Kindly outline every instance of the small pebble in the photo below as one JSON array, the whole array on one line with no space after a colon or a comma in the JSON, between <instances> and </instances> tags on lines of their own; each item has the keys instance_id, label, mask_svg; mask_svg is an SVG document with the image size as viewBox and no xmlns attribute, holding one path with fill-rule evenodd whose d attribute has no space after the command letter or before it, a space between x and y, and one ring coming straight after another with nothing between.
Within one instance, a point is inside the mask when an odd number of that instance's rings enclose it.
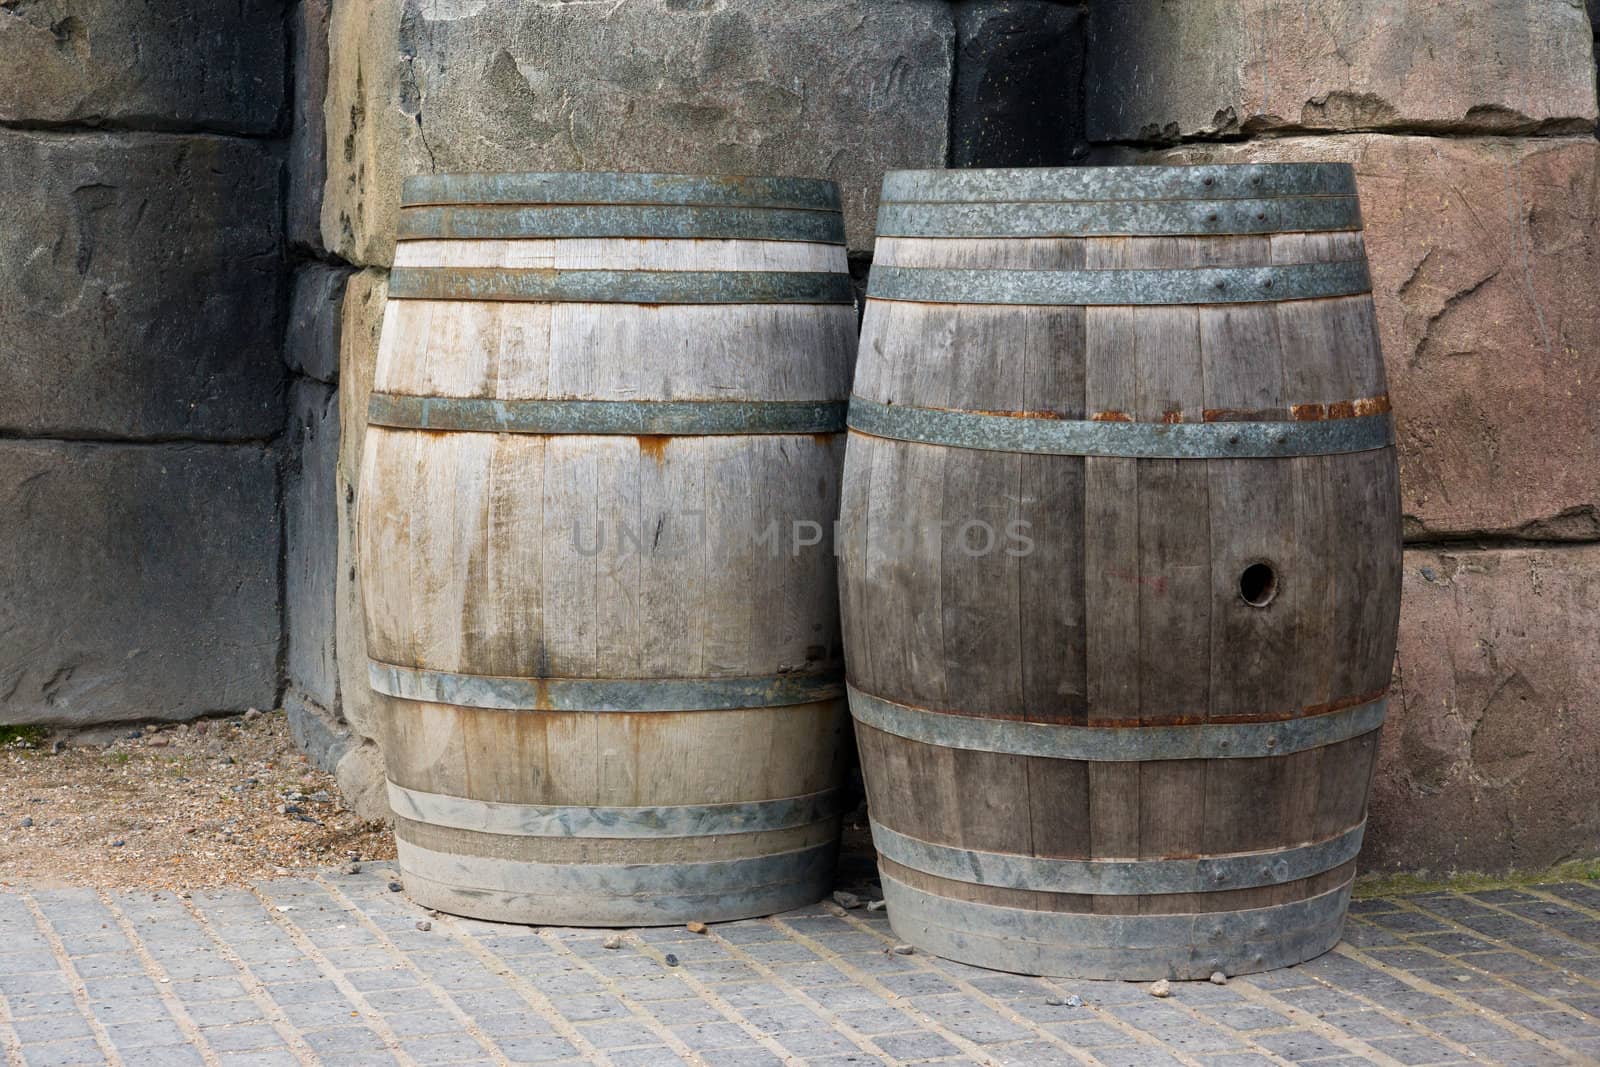
<instances>
[{"instance_id":1,"label":"small pebble","mask_svg":"<svg viewBox=\"0 0 1600 1067\"><path fill-rule=\"evenodd\" d=\"M623 943L621 935L614 933L606 937L602 942L602 948L610 950L616 950L621 948Z\"/></svg>"},{"instance_id":2,"label":"small pebble","mask_svg":"<svg viewBox=\"0 0 1600 1067\"><path fill-rule=\"evenodd\" d=\"M886 901L879 899L866 902L867 910L875 912L885 910L886 906Z\"/></svg>"},{"instance_id":3,"label":"small pebble","mask_svg":"<svg viewBox=\"0 0 1600 1067\"><path fill-rule=\"evenodd\" d=\"M30 817L24 817L19 824L23 828L28 828L34 826L34 820Z\"/></svg>"},{"instance_id":4,"label":"small pebble","mask_svg":"<svg viewBox=\"0 0 1600 1067\"><path fill-rule=\"evenodd\" d=\"M351 862L344 865L342 869L344 874L351 875L360 874L361 868L360 863Z\"/></svg>"},{"instance_id":5,"label":"small pebble","mask_svg":"<svg viewBox=\"0 0 1600 1067\"><path fill-rule=\"evenodd\" d=\"M665 957L665 962L668 967L677 967L679 963L678 957L675 954L669 953Z\"/></svg>"},{"instance_id":6,"label":"small pebble","mask_svg":"<svg viewBox=\"0 0 1600 1067\"><path fill-rule=\"evenodd\" d=\"M65 751L67 746L63 740L56 740L52 743L51 750L52 754L58 755Z\"/></svg>"},{"instance_id":7,"label":"small pebble","mask_svg":"<svg viewBox=\"0 0 1600 1067\"><path fill-rule=\"evenodd\" d=\"M418 920L415 925L416 929L423 932L431 931L432 927L432 923L427 920Z\"/></svg>"},{"instance_id":8,"label":"small pebble","mask_svg":"<svg viewBox=\"0 0 1600 1067\"><path fill-rule=\"evenodd\" d=\"M392 881L388 883L389 891L398 893L402 891L403 888L400 882Z\"/></svg>"},{"instance_id":9,"label":"small pebble","mask_svg":"<svg viewBox=\"0 0 1600 1067\"><path fill-rule=\"evenodd\" d=\"M260 718L262 713L259 709L252 707L247 710L244 716L244 721L253 721Z\"/></svg>"},{"instance_id":10,"label":"small pebble","mask_svg":"<svg viewBox=\"0 0 1600 1067\"><path fill-rule=\"evenodd\" d=\"M822 907L825 912L836 917L843 917L846 913L844 908L830 900L822 901Z\"/></svg>"},{"instance_id":11,"label":"small pebble","mask_svg":"<svg viewBox=\"0 0 1600 1067\"><path fill-rule=\"evenodd\" d=\"M1455 980L1462 983L1466 983L1471 981L1471 976L1462 974L1455 976Z\"/></svg>"},{"instance_id":12,"label":"small pebble","mask_svg":"<svg viewBox=\"0 0 1600 1067\"><path fill-rule=\"evenodd\" d=\"M1065 1002L1064 999L1058 996L1051 995L1045 997L1044 1003L1048 1006L1064 1006Z\"/></svg>"},{"instance_id":13,"label":"small pebble","mask_svg":"<svg viewBox=\"0 0 1600 1067\"><path fill-rule=\"evenodd\" d=\"M832 898L835 903L847 910L852 910L861 907L862 901L856 894L840 890L833 893Z\"/></svg>"},{"instance_id":14,"label":"small pebble","mask_svg":"<svg viewBox=\"0 0 1600 1067\"><path fill-rule=\"evenodd\" d=\"M130 739L140 739L143 735L143 731L139 729L133 729L128 732L126 736Z\"/></svg>"},{"instance_id":15,"label":"small pebble","mask_svg":"<svg viewBox=\"0 0 1600 1067\"><path fill-rule=\"evenodd\" d=\"M1210 976L1209 981L1215 985L1226 985L1228 981L1227 975L1220 971L1214 971Z\"/></svg>"},{"instance_id":16,"label":"small pebble","mask_svg":"<svg viewBox=\"0 0 1600 1067\"><path fill-rule=\"evenodd\" d=\"M894 954L903 955L910 955L916 951L912 945L905 943L900 943L893 946L891 950Z\"/></svg>"},{"instance_id":17,"label":"small pebble","mask_svg":"<svg viewBox=\"0 0 1600 1067\"><path fill-rule=\"evenodd\" d=\"M699 934L705 934L708 928L704 922L696 921L691 921L686 924L687 930L692 933Z\"/></svg>"},{"instance_id":18,"label":"small pebble","mask_svg":"<svg viewBox=\"0 0 1600 1067\"><path fill-rule=\"evenodd\" d=\"M1544 913L1548 915L1560 915L1560 909L1556 907L1550 906L1543 909Z\"/></svg>"},{"instance_id":19,"label":"small pebble","mask_svg":"<svg viewBox=\"0 0 1600 1067\"><path fill-rule=\"evenodd\" d=\"M234 757L230 755L222 755L218 762L227 765L232 765L236 762Z\"/></svg>"},{"instance_id":20,"label":"small pebble","mask_svg":"<svg viewBox=\"0 0 1600 1067\"><path fill-rule=\"evenodd\" d=\"M120 848L125 846L125 840L121 839L115 839L110 842L110 847L115 848Z\"/></svg>"},{"instance_id":21,"label":"small pebble","mask_svg":"<svg viewBox=\"0 0 1600 1067\"><path fill-rule=\"evenodd\" d=\"M1083 1006L1084 1002L1080 995L1072 994L1065 999L1065 1006L1075 1008Z\"/></svg>"},{"instance_id":22,"label":"small pebble","mask_svg":"<svg viewBox=\"0 0 1600 1067\"><path fill-rule=\"evenodd\" d=\"M1148 991L1151 996L1158 998L1166 998L1170 996L1171 992L1170 982L1165 979L1161 979L1149 986Z\"/></svg>"}]
</instances>

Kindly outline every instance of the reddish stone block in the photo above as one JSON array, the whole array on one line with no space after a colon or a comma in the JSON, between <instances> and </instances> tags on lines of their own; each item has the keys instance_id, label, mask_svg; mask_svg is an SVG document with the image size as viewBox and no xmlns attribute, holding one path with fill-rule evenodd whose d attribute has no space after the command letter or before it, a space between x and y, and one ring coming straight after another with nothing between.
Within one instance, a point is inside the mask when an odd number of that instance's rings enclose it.
<instances>
[{"instance_id":1,"label":"reddish stone block","mask_svg":"<svg viewBox=\"0 0 1600 1067\"><path fill-rule=\"evenodd\" d=\"M1172 163L1329 160L1352 162L1358 173L1377 308L1399 438L1406 536L1414 541L1485 533L1550 540L1600 539L1600 434L1600 181L1600 146L1592 137L1515 140L1354 135L1258 141L1245 145L1194 145L1145 156L1146 161Z\"/></svg>"},{"instance_id":2,"label":"reddish stone block","mask_svg":"<svg viewBox=\"0 0 1600 1067\"><path fill-rule=\"evenodd\" d=\"M1534 549L1407 552L1396 680L1383 735L1363 865L1368 870L1482 871L1531 870L1594 855L1600 842L1600 809L1594 787L1600 776L1600 545Z\"/></svg>"},{"instance_id":3,"label":"reddish stone block","mask_svg":"<svg viewBox=\"0 0 1600 1067\"><path fill-rule=\"evenodd\" d=\"M1319 4L1296 0L1120 0L1090 6L1088 129L1092 141L1170 140L1185 136L1307 130L1392 130L1469 133L1588 132L1596 117L1592 35L1582 4L1557 0L1506 0L1471 5L1452 0L1350 0Z\"/></svg>"}]
</instances>

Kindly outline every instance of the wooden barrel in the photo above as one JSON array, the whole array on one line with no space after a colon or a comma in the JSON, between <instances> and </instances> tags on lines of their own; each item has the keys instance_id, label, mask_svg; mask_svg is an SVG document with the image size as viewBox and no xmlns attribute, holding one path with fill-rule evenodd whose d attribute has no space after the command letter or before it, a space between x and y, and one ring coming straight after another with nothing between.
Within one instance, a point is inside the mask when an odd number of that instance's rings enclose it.
<instances>
[{"instance_id":1,"label":"wooden barrel","mask_svg":"<svg viewBox=\"0 0 1600 1067\"><path fill-rule=\"evenodd\" d=\"M852 405L842 505L840 579L852 705L891 924L905 941L959 961L1012 971L1093 978L1196 978L1297 964L1337 942L1354 873L1396 638L1401 556L1396 462L1352 169L1316 164L892 173L886 178Z\"/></svg>"},{"instance_id":2,"label":"wooden barrel","mask_svg":"<svg viewBox=\"0 0 1600 1067\"><path fill-rule=\"evenodd\" d=\"M359 526L371 683L383 705L388 786L407 893L429 907L494 920L563 925L645 925L754 916L813 902L829 889L840 823L841 742L848 743L834 563L820 536L836 514L855 319L836 187L826 181L619 174L418 176L406 185L363 456Z\"/></svg>"}]
</instances>

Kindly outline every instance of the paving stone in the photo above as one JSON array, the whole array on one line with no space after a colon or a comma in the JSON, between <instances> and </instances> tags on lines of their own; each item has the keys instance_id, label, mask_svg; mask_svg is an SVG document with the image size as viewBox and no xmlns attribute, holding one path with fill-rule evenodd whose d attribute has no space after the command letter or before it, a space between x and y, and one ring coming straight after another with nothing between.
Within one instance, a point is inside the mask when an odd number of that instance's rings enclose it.
<instances>
[{"instance_id":1,"label":"paving stone","mask_svg":"<svg viewBox=\"0 0 1600 1067\"><path fill-rule=\"evenodd\" d=\"M1450 1062L1459 1062L1462 1058L1458 1052L1441 1043L1422 1036L1375 1038L1367 1042L1372 1047L1406 1064L1436 1064Z\"/></svg>"},{"instance_id":2,"label":"paving stone","mask_svg":"<svg viewBox=\"0 0 1600 1067\"><path fill-rule=\"evenodd\" d=\"M105 1055L93 1040L76 1040L23 1047L21 1051L22 1058L27 1067L98 1067L106 1062Z\"/></svg>"},{"instance_id":3,"label":"paving stone","mask_svg":"<svg viewBox=\"0 0 1600 1067\"><path fill-rule=\"evenodd\" d=\"M95 1017L103 1023L115 1024L165 1020L169 1018L169 1012L162 1001L153 996L145 997L131 997L113 1000L95 1000L91 1002L91 1009Z\"/></svg>"},{"instance_id":4,"label":"paving stone","mask_svg":"<svg viewBox=\"0 0 1600 1067\"><path fill-rule=\"evenodd\" d=\"M669 1026L670 1030L693 1051L708 1051L718 1049L739 1048L754 1045L754 1041L743 1029L731 1022L722 1021Z\"/></svg>"},{"instance_id":5,"label":"paving stone","mask_svg":"<svg viewBox=\"0 0 1600 1067\"><path fill-rule=\"evenodd\" d=\"M167 1019L148 1019L139 1021L107 1024L105 1030L113 1044L120 1049L131 1049L150 1046L184 1044L188 1039L174 1021Z\"/></svg>"},{"instance_id":6,"label":"paving stone","mask_svg":"<svg viewBox=\"0 0 1600 1067\"><path fill-rule=\"evenodd\" d=\"M673 1067L673 1065L687 1065L689 1061L683 1059L666 1046L652 1046L641 1048L611 1051L607 1054L615 1067Z\"/></svg>"},{"instance_id":7,"label":"paving stone","mask_svg":"<svg viewBox=\"0 0 1600 1067\"><path fill-rule=\"evenodd\" d=\"M301 1067L302 1061L289 1050L260 1050L242 1053L223 1053L218 1056L221 1067Z\"/></svg>"},{"instance_id":8,"label":"paving stone","mask_svg":"<svg viewBox=\"0 0 1600 1067\"><path fill-rule=\"evenodd\" d=\"M559 1060L576 1055L576 1048L566 1039L551 1035L532 1035L497 1042L499 1049L510 1059L515 1062L539 1063Z\"/></svg>"},{"instance_id":9,"label":"paving stone","mask_svg":"<svg viewBox=\"0 0 1600 1067\"><path fill-rule=\"evenodd\" d=\"M201 1067L205 1062L198 1050L189 1045L172 1045L142 1047L130 1050L118 1049L124 1067Z\"/></svg>"},{"instance_id":10,"label":"paving stone","mask_svg":"<svg viewBox=\"0 0 1600 1067\"><path fill-rule=\"evenodd\" d=\"M699 1053L699 1058L709 1067L786 1067L786 1061L753 1045L748 1048L709 1050Z\"/></svg>"},{"instance_id":11,"label":"paving stone","mask_svg":"<svg viewBox=\"0 0 1600 1067\"><path fill-rule=\"evenodd\" d=\"M217 1051L240 1052L276 1048L285 1044L283 1037L271 1025L258 1024L251 1025L204 1028L204 1037L207 1044Z\"/></svg>"},{"instance_id":12,"label":"paving stone","mask_svg":"<svg viewBox=\"0 0 1600 1067\"><path fill-rule=\"evenodd\" d=\"M344 1062L346 1055L381 1050L383 1046L383 1039L374 1031L364 1026L348 1026L332 1029L307 1032L302 1035L306 1041L319 1055Z\"/></svg>"},{"instance_id":13,"label":"paving stone","mask_svg":"<svg viewBox=\"0 0 1600 1067\"><path fill-rule=\"evenodd\" d=\"M87 1021L78 1014L42 1016L13 1020L11 1026L18 1040L24 1043L36 1043L78 1038L91 1038L92 1032Z\"/></svg>"},{"instance_id":14,"label":"paving stone","mask_svg":"<svg viewBox=\"0 0 1600 1067\"><path fill-rule=\"evenodd\" d=\"M484 1046L469 1034L463 1031L457 1033L406 1040L401 1042L401 1047L410 1058L423 1065L442 1064L458 1064L483 1057L485 1053Z\"/></svg>"},{"instance_id":15,"label":"paving stone","mask_svg":"<svg viewBox=\"0 0 1600 1067\"><path fill-rule=\"evenodd\" d=\"M886 1055L899 1060L931 1059L960 1054L961 1049L943 1037L928 1030L875 1038L874 1042Z\"/></svg>"},{"instance_id":16,"label":"paving stone","mask_svg":"<svg viewBox=\"0 0 1600 1067\"><path fill-rule=\"evenodd\" d=\"M1571 1067L1571 1057L1553 1051L1535 1043L1523 1041L1506 1042L1490 1043L1475 1048L1482 1061L1488 1063L1514 1064L1518 1067Z\"/></svg>"},{"instance_id":17,"label":"paving stone","mask_svg":"<svg viewBox=\"0 0 1600 1067\"><path fill-rule=\"evenodd\" d=\"M585 1039L599 1049L616 1049L651 1044L660 1041L659 1035L643 1023L630 1020L583 1024L579 1028Z\"/></svg>"},{"instance_id":18,"label":"paving stone","mask_svg":"<svg viewBox=\"0 0 1600 1067\"><path fill-rule=\"evenodd\" d=\"M1254 1042L1275 1054L1296 1063L1308 1062L1347 1053L1349 1049L1332 1040L1315 1033L1301 1031L1287 1034L1258 1034L1253 1037Z\"/></svg>"}]
</instances>

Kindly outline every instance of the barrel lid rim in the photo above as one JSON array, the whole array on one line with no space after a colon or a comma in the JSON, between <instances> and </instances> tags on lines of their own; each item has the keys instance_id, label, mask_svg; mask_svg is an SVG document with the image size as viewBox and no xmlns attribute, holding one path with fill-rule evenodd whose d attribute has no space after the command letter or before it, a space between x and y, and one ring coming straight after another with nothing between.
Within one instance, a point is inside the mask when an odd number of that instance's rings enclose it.
<instances>
[{"instance_id":1,"label":"barrel lid rim","mask_svg":"<svg viewBox=\"0 0 1600 1067\"><path fill-rule=\"evenodd\" d=\"M782 208L838 212L841 208L839 188L834 180L809 176L730 174L700 174L660 171L462 171L413 174L405 178L402 189L401 208L446 205L569 206L583 204L610 206L640 205L694 207L698 206ZM607 199L602 191L608 182L621 187L625 195ZM688 193L647 192L651 186L679 187ZM465 192L451 193L451 187L464 187Z\"/></svg>"}]
</instances>

